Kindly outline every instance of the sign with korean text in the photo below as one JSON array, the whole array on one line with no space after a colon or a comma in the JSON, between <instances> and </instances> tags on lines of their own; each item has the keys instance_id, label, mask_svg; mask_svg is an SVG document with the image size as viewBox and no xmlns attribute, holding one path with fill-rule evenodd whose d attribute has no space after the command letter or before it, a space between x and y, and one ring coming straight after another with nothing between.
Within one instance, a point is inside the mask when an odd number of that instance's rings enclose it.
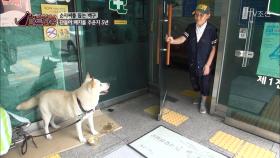
<instances>
[{"instance_id":1,"label":"sign with korean text","mask_svg":"<svg viewBox=\"0 0 280 158\"><path fill-rule=\"evenodd\" d=\"M280 90L280 78L276 78L264 76L258 76L257 82L258 82L264 85L274 86L278 89Z\"/></svg>"},{"instance_id":2,"label":"sign with korean text","mask_svg":"<svg viewBox=\"0 0 280 158\"><path fill-rule=\"evenodd\" d=\"M273 77L278 78L280 78L280 29L280 24L279 22L277 23L265 23L264 29L263 32L262 42L260 52L259 65L258 63L257 75L261 75Z\"/></svg>"},{"instance_id":3,"label":"sign with korean text","mask_svg":"<svg viewBox=\"0 0 280 158\"><path fill-rule=\"evenodd\" d=\"M61 26L74 26L72 25L79 26L86 26L84 25L91 26L108 26L110 23L110 21L106 19L100 19L98 16L98 12L69 12L67 13L59 13L57 17L58 17L58 24Z\"/></svg>"},{"instance_id":4,"label":"sign with korean text","mask_svg":"<svg viewBox=\"0 0 280 158\"><path fill-rule=\"evenodd\" d=\"M268 0L240 0L241 2L239 20L239 24L242 26L247 26L249 18L250 12L250 10L254 10L252 14L254 18L254 23L257 25L263 25L265 21L266 22L276 22L277 20L275 16L268 14L267 10L268 4Z\"/></svg>"},{"instance_id":5,"label":"sign with korean text","mask_svg":"<svg viewBox=\"0 0 280 158\"><path fill-rule=\"evenodd\" d=\"M27 11L31 12L30 1L31 0L0 0L0 27L6 27L13 26L17 26L15 22L15 19L20 19L26 12Z\"/></svg>"},{"instance_id":6,"label":"sign with korean text","mask_svg":"<svg viewBox=\"0 0 280 158\"><path fill-rule=\"evenodd\" d=\"M130 146L140 153L146 157L151 158L226 158L226 156L224 156L216 152L189 139L162 126L159 126L159 127L138 139L130 144L128 145Z\"/></svg>"},{"instance_id":7,"label":"sign with korean text","mask_svg":"<svg viewBox=\"0 0 280 158\"><path fill-rule=\"evenodd\" d=\"M45 26L43 27L44 33L44 37L45 41L58 40L66 40L70 39L70 35L69 26ZM57 16L58 15L61 13L67 13L68 11L68 6L66 5L59 5L45 4L41 4L41 6L42 14L55 15Z\"/></svg>"}]
</instances>

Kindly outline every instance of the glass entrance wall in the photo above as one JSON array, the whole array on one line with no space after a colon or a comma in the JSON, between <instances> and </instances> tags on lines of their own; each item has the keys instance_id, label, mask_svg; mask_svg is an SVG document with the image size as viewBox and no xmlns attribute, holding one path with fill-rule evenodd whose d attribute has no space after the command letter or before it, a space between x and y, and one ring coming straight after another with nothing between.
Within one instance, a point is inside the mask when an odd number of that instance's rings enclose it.
<instances>
[{"instance_id":1,"label":"glass entrance wall","mask_svg":"<svg viewBox=\"0 0 280 158\"><path fill-rule=\"evenodd\" d=\"M256 1L245 0L241 1L231 1L229 15L227 35L223 65L223 66L218 103L227 106L228 108L226 116L242 122L279 134L280 130L280 125L279 121L280 112L279 81L279 67L280 63L279 56L279 47L280 35L279 33L280 17L265 14L266 8L268 1ZM274 53L278 55L273 58L270 55Z\"/></svg>"},{"instance_id":2,"label":"glass entrance wall","mask_svg":"<svg viewBox=\"0 0 280 158\"><path fill-rule=\"evenodd\" d=\"M127 5L124 7L128 10L126 14L119 14L115 11L109 10L109 1L101 0L82 0L77 2L78 11L97 12L100 19L105 19L110 21L117 20L127 20L127 24L121 25L114 24L112 23L107 26L84 26L79 27L80 37L79 35L81 57L82 71L83 78L88 72L101 81L110 83L110 92L100 100L105 100L109 99L145 88L148 86L148 66L149 38L148 34L149 30L149 13L148 0L131 0L127 1Z\"/></svg>"},{"instance_id":3,"label":"glass entrance wall","mask_svg":"<svg viewBox=\"0 0 280 158\"><path fill-rule=\"evenodd\" d=\"M0 28L0 106L11 112L18 114L27 118L34 122L40 120L40 116L36 109L33 109L25 111L16 111L15 106L46 89L62 89L71 90L77 88L79 85L78 68L78 60L76 48L76 43L74 30L71 26L66 30L69 37L62 40L52 40L46 41L44 35L43 26L16 26L12 27L2 26ZM41 14L42 12L41 4L45 4L45 1L41 0L33 0L35 1L30 1L32 14ZM74 11L73 3L60 2L52 5L65 5L68 9L68 11ZM4 10L0 14L0 21L4 20L4 16L7 16L8 12L6 6L11 4L4 3ZM15 125L17 122L13 122Z\"/></svg>"}]
</instances>

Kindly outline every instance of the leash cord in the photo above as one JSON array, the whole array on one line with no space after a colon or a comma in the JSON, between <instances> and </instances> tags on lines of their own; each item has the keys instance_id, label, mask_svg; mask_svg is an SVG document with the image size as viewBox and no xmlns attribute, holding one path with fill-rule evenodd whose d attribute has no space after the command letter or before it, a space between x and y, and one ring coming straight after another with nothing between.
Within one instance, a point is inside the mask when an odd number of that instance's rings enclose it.
<instances>
[{"instance_id":1,"label":"leash cord","mask_svg":"<svg viewBox=\"0 0 280 158\"><path fill-rule=\"evenodd\" d=\"M33 138L37 137L46 136L46 135L54 133L66 128L75 124L80 121L81 121L82 118L81 118L77 120L73 123L59 129L48 133L37 135L33 136L28 134L29 133L24 133L23 136L24 136L24 140L21 146L21 152L23 156L27 151L28 145L28 140L31 139L32 139L32 141L35 147L38 148ZM84 114L90 113L90 112L94 111L94 109L88 110L88 111L83 108L81 102L77 96L77 100L79 107L83 113Z\"/></svg>"},{"instance_id":2,"label":"leash cord","mask_svg":"<svg viewBox=\"0 0 280 158\"><path fill-rule=\"evenodd\" d=\"M75 124L80 121L81 121L82 118L79 119L72 123L66 126L51 132L43 134L32 136L34 135L28 135L30 134L26 133L23 134L24 140L21 146L21 152L23 156L27 151L28 145L28 140L31 139L32 139L32 142L37 149L38 147L36 143L35 144L34 138L49 135L47 134L51 134L59 131L66 128L71 126Z\"/></svg>"}]
</instances>

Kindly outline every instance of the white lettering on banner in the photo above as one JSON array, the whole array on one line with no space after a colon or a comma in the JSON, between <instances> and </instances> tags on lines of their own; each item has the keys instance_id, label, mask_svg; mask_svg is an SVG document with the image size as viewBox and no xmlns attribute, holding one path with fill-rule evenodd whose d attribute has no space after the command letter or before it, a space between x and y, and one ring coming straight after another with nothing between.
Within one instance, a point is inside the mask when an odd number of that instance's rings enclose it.
<instances>
[{"instance_id":1,"label":"white lettering on banner","mask_svg":"<svg viewBox=\"0 0 280 158\"><path fill-rule=\"evenodd\" d=\"M273 82L273 78L270 78L269 81L270 81L269 85L271 86Z\"/></svg>"},{"instance_id":2,"label":"white lettering on banner","mask_svg":"<svg viewBox=\"0 0 280 158\"><path fill-rule=\"evenodd\" d=\"M269 80L267 77L268 76L258 76L257 82L259 82L264 85L266 85L267 78L268 79L269 81L269 85L272 86L275 80L275 82L276 88L279 89L280 89L280 79L278 78L274 78L270 77Z\"/></svg>"},{"instance_id":3,"label":"white lettering on banner","mask_svg":"<svg viewBox=\"0 0 280 158\"><path fill-rule=\"evenodd\" d=\"M266 84L266 81L267 77L265 76L258 76L258 80L256 81L263 83L261 84Z\"/></svg>"},{"instance_id":4,"label":"white lettering on banner","mask_svg":"<svg viewBox=\"0 0 280 158\"><path fill-rule=\"evenodd\" d=\"M275 83L277 87L277 89L280 89L280 79L275 79L278 81Z\"/></svg>"},{"instance_id":5,"label":"white lettering on banner","mask_svg":"<svg viewBox=\"0 0 280 158\"><path fill-rule=\"evenodd\" d=\"M267 14L267 11L256 11L253 13L254 17L264 18L265 17L269 17L271 16Z\"/></svg>"},{"instance_id":6,"label":"white lettering on banner","mask_svg":"<svg viewBox=\"0 0 280 158\"><path fill-rule=\"evenodd\" d=\"M98 17L98 12L67 12L65 13L60 13L57 15L58 19L97 19Z\"/></svg>"},{"instance_id":7,"label":"white lettering on banner","mask_svg":"<svg viewBox=\"0 0 280 158\"><path fill-rule=\"evenodd\" d=\"M262 18L271 17L268 13L267 15L267 11L261 10L255 10L253 13L254 17L258 18ZM244 20L248 19L248 17L250 10L249 12L250 8L251 7L243 7L242 14L242 18L240 19Z\"/></svg>"}]
</instances>

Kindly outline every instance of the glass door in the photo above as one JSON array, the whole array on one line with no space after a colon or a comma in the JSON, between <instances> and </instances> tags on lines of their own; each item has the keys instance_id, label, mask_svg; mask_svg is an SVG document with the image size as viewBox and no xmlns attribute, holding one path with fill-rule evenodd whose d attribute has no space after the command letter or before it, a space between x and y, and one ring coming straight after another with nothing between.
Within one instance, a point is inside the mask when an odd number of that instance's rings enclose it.
<instances>
[{"instance_id":1,"label":"glass door","mask_svg":"<svg viewBox=\"0 0 280 158\"><path fill-rule=\"evenodd\" d=\"M42 0L30 1L5 1L1 0L0 7L5 9L0 12L0 106L6 110L27 118L32 122L40 121L41 117L36 109L24 110L16 110L16 106L45 90L50 89L56 89L71 90L76 89L80 85L78 73L78 55L74 27L70 26L16 26L15 22L15 18L20 19L23 17L27 17L26 11L28 11L34 15L47 14L56 15L56 13L65 12L74 12L74 2L59 1L53 4L49 4ZM12 124L16 125L19 123L12 118Z\"/></svg>"},{"instance_id":2,"label":"glass door","mask_svg":"<svg viewBox=\"0 0 280 158\"><path fill-rule=\"evenodd\" d=\"M110 92L106 95L101 97L101 101L105 101L100 105L104 107L124 99L131 97L130 95L139 95L145 93L148 83L148 64L149 42L149 15L148 0L81 0L76 2L77 10L83 12L98 12L98 20L107 20L109 21L108 25L100 25L100 23L93 25L79 26L79 42L81 58L81 70L83 78L88 72L101 81L110 83Z\"/></svg>"},{"instance_id":3,"label":"glass door","mask_svg":"<svg viewBox=\"0 0 280 158\"><path fill-rule=\"evenodd\" d=\"M166 76L166 73L167 67L170 63L170 44L166 44L165 37L168 33L169 35L171 34L172 12L172 3L167 0L160 0L158 6L158 39L157 37L158 43L158 51L157 49L158 56L157 61L159 64L159 81L160 101L160 108L158 116L158 120L161 120L161 118L163 114L163 110L165 106L165 102L167 97Z\"/></svg>"},{"instance_id":4,"label":"glass door","mask_svg":"<svg viewBox=\"0 0 280 158\"><path fill-rule=\"evenodd\" d=\"M218 103L227 106L226 117L226 123L275 141L280 142L280 138L279 134L280 130L280 95L279 97L280 84L280 17L272 14L267 14L267 10L268 0L241 0L233 1L230 1L230 7L229 15L224 56Z\"/></svg>"}]
</instances>

